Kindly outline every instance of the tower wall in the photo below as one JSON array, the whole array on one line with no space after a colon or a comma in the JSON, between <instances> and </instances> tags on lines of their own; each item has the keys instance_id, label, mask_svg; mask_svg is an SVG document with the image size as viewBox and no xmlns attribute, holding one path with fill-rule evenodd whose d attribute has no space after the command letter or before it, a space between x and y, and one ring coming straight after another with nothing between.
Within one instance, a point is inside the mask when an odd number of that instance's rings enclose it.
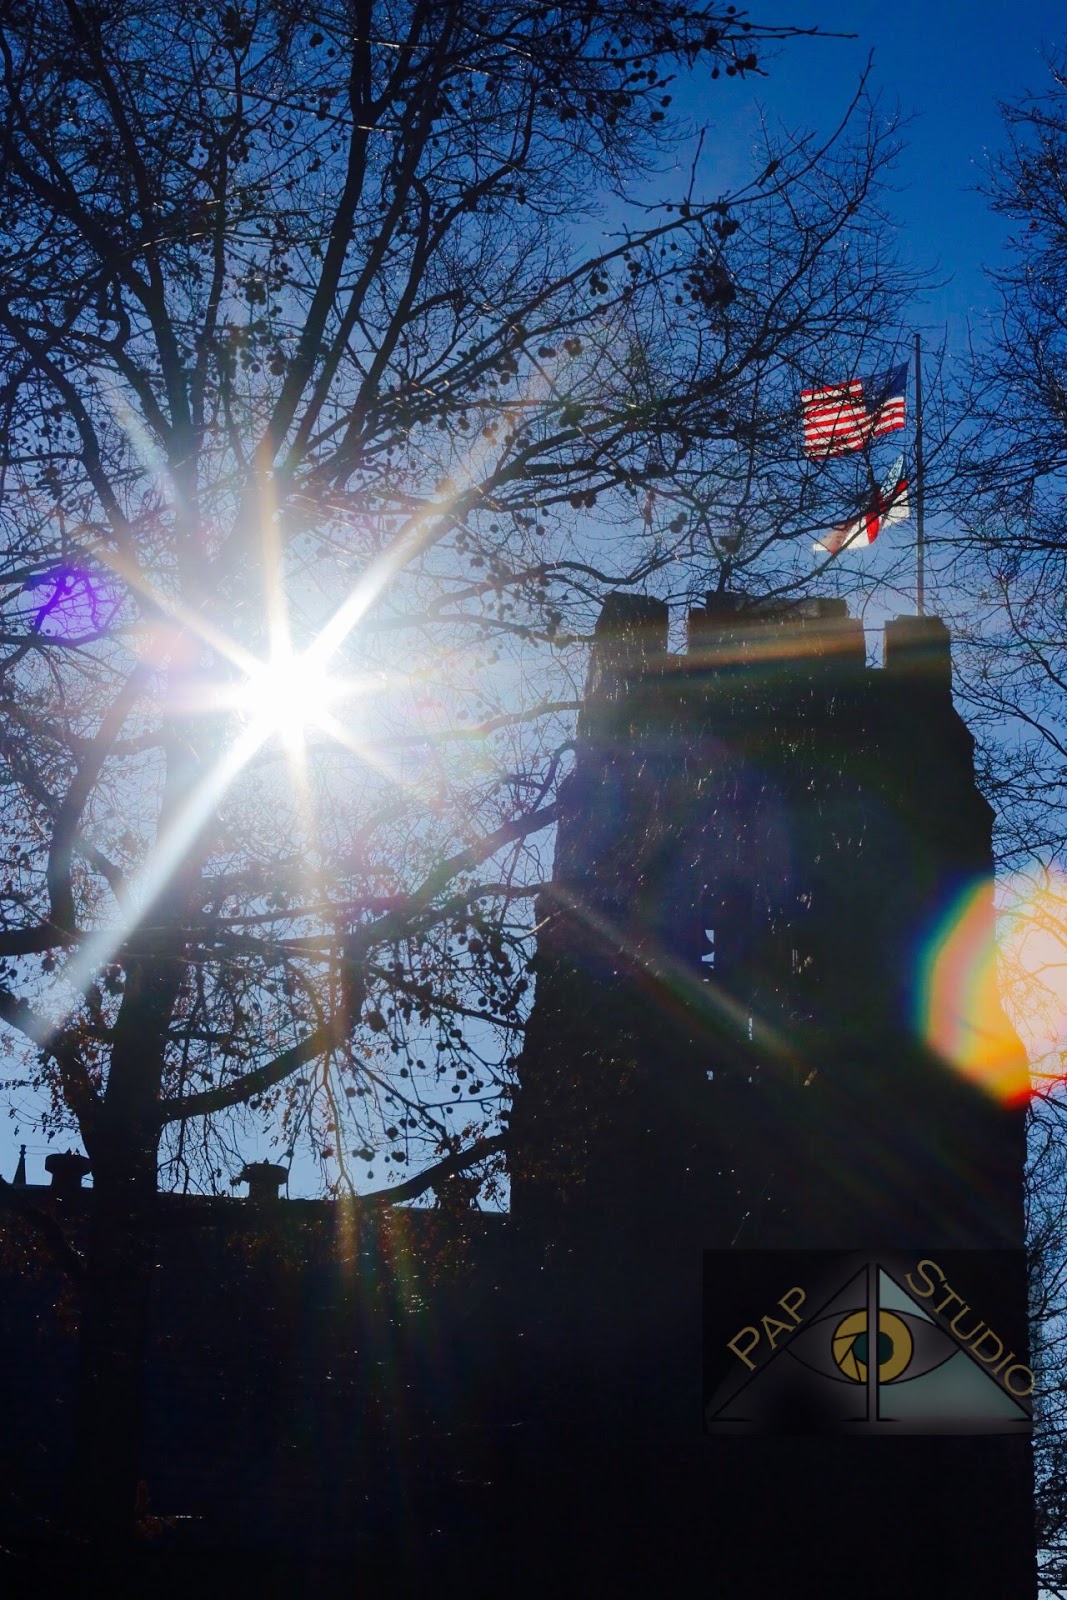
<instances>
[{"instance_id":1,"label":"tower wall","mask_svg":"<svg viewBox=\"0 0 1067 1600\"><path fill-rule=\"evenodd\" d=\"M538 1290L527 1313L533 1362L555 1386L564 1346L568 1400L545 1425L583 1481L646 1507L651 1536L700 1557L717 1594L822 1593L851 1580L868 1592L1032 1596L1031 1468L1026 1438L700 1438L701 1265L704 1251L1022 1250L1025 1056L997 1001L986 995L980 1026L988 1032L984 1085L933 1047L924 1012L924 953L965 896L977 949L993 935L992 813L973 781L973 740L952 705L949 637L938 618L901 618L887 626L883 667L867 667L862 628L839 602L810 602L772 612L717 596L690 615L687 654L667 651L667 612L654 602L612 597L597 628L573 771L563 790L554 882L540 904L536 987L513 1118L513 1221L524 1233ZM1005 1291L1021 1318L1025 1291L1017 1256ZM642 1571L642 1533L634 1530L623 1563Z\"/></svg>"},{"instance_id":2,"label":"tower wall","mask_svg":"<svg viewBox=\"0 0 1067 1600\"><path fill-rule=\"evenodd\" d=\"M574 770L563 789L554 881L539 910L538 991L520 1071L513 1212L551 1221L570 1212L579 1192L614 1210L694 1207L709 1243L743 1238L751 1246L846 1245L873 1231L886 1244L1018 1245L1022 1236L1022 1048L995 1001L998 1056L987 1074L1015 1087L1013 1108L937 1055L923 1031L924 954L964 893L993 936L992 812L973 781L973 741L951 703L949 637L938 618L889 623L883 668L866 667L862 626L826 606L771 616L693 613L686 656L666 652L666 615L644 600L630 613L616 596L596 636ZM761 1151L731 1185L715 1151L749 1124L761 1126Z\"/></svg>"}]
</instances>

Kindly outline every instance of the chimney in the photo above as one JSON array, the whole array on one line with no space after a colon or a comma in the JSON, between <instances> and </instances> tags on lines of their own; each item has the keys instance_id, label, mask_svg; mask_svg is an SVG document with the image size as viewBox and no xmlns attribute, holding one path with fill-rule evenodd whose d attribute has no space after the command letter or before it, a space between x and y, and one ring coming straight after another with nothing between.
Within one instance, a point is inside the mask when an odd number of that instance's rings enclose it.
<instances>
[{"instance_id":1,"label":"chimney","mask_svg":"<svg viewBox=\"0 0 1067 1600\"><path fill-rule=\"evenodd\" d=\"M54 1153L45 1158L45 1167L52 1177L51 1187L58 1198L66 1199L81 1192L83 1177L92 1170L92 1162L84 1155L69 1150L64 1153Z\"/></svg>"},{"instance_id":2,"label":"chimney","mask_svg":"<svg viewBox=\"0 0 1067 1600\"><path fill-rule=\"evenodd\" d=\"M238 1177L237 1182L247 1182L249 1188L248 1199L255 1203L275 1203L279 1198L278 1189L288 1181L289 1171L286 1167L265 1160L257 1162L247 1163Z\"/></svg>"},{"instance_id":3,"label":"chimney","mask_svg":"<svg viewBox=\"0 0 1067 1600\"><path fill-rule=\"evenodd\" d=\"M25 1159L26 1151L26 1145L21 1143L18 1163L13 1180L13 1187L25 1188L27 1184L26 1163Z\"/></svg>"}]
</instances>

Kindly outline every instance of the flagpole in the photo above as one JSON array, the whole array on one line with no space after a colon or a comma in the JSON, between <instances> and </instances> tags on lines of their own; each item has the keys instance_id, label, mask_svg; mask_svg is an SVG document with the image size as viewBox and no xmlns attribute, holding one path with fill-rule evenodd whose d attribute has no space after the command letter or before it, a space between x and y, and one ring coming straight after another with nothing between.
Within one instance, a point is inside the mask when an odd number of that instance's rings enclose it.
<instances>
[{"instance_id":1,"label":"flagpole","mask_svg":"<svg viewBox=\"0 0 1067 1600\"><path fill-rule=\"evenodd\" d=\"M921 368L921 336L916 332L914 336L915 382L915 478L917 614L922 617L925 611L925 553L924 498L923 425L923 406Z\"/></svg>"}]
</instances>

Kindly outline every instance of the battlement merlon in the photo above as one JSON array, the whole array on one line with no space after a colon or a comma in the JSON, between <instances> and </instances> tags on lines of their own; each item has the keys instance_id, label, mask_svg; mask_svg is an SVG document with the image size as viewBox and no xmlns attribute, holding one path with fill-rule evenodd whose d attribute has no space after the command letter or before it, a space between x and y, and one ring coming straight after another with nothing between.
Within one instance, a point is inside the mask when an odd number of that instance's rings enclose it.
<instances>
[{"instance_id":1,"label":"battlement merlon","mask_svg":"<svg viewBox=\"0 0 1067 1600\"><path fill-rule=\"evenodd\" d=\"M846 601L837 597L768 602L737 594L710 594L688 613L686 653L668 650L668 607L660 600L619 593L607 597L593 637L585 703L578 720L575 777L564 786L557 872L589 874L591 859L626 816L630 828L676 785L680 762L722 772L728 749L758 778L761 773L799 794L823 791L823 807L846 801L850 783L897 806L939 856L944 875L958 880L992 876L992 810L974 782L974 738L953 705L950 631L938 616L899 616L885 624L883 666L868 666L863 622L849 616Z\"/></svg>"},{"instance_id":2,"label":"battlement merlon","mask_svg":"<svg viewBox=\"0 0 1067 1600\"><path fill-rule=\"evenodd\" d=\"M821 598L770 602L730 593L708 593L702 606L692 606L687 617L687 653L684 657L668 651L669 611L664 601L616 592L607 597L595 627L586 692L588 698L616 699L644 677L677 671L684 663L709 670L769 660L846 665L877 673L880 669L867 667L863 622L850 616L845 599ZM884 624L884 671L932 689L949 690L951 681L951 639L945 623L936 616L901 615Z\"/></svg>"}]
</instances>

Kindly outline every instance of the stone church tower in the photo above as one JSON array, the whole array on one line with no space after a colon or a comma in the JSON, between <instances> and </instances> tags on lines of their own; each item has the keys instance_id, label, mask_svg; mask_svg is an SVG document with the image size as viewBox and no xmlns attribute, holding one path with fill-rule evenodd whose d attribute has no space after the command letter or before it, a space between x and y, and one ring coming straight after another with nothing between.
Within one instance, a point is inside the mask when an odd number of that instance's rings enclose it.
<instances>
[{"instance_id":1,"label":"stone church tower","mask_svg":"<svg viewBox=\"0 0 1067 1600\"><path fill-rule=\"evenodd\" d=\"M838 601L808 601L775 609L720 595L690 614L687 654L668 652L666 608L651 599L612 596L597 627L573 770L563 789L554 883L540 904L536 991L512 1123L512 1220L525 1242L534 1289L526 1309L532 1406L559 1486L554 1515L588 1554L588 1578L670 1584L699 1569L714 1596L838 1593L1033 1596L1030 1442L1024 1435L818 1437L801 1428L764 1436L714 1437L701 1433L702 1339L710 1322L728 1327L740 1256L769 1268L772 1252L911 1252L916 1259L998 1262L995 1309L1025 1352L1025 1289L1022 1271L1025 1056L993 993L968 1010L966 971L954 994L928 995L930 953L957 905L967 903L972 951L992 948L992 812L974 784L972 740L952 704L949 635L937 618L900 618L887 625L883 666L867 667L863 629ZM958 1006L945 1033L933 1011ZM590 1547L590 1527L612 1530Z\"/></svg>"},{"instance_id":2,"label":"stone church tower","mask_svg":"<svg viewBox=\"0 0 1067 1600\"><path fill-rule=\"evenodd\" d=\"M382 1215L275 1195L283 1169L249 1166L250 1200L161 1194L146 1429L146 1479L164 1519L144 1558L155 1579L125 1593L225 1592L353 1594L361 1581L386 1596L706 1596L710 1599L1034 1600L1032 1472L1019 1375L1027 1372L1022 1191L1024 1058L984 972L993 936L991 813L974 784L972 742L951 701L949 638L935 618L890 623L883 667L867 667L862 630L836 602L809 602L775 611L718 596L690 616L688 652L669 652L666 611L656 601L611 598L597 628L573 769L562 790L554 881L540 901L536 982L509 1139L512 1212L397 1207ZM48 1528L61 1499L76 1384L75 1348L45 1311L63 1290L58 1274L22 1272L19 1234L0 1268L0 1331L10 1352L1 1466ZM54 1188L24 1197L81 1239L92 1215L82 1156L54 1157ZM86 1590L61 1549L57 1594Z\"/></svg>"}]
</instances>

